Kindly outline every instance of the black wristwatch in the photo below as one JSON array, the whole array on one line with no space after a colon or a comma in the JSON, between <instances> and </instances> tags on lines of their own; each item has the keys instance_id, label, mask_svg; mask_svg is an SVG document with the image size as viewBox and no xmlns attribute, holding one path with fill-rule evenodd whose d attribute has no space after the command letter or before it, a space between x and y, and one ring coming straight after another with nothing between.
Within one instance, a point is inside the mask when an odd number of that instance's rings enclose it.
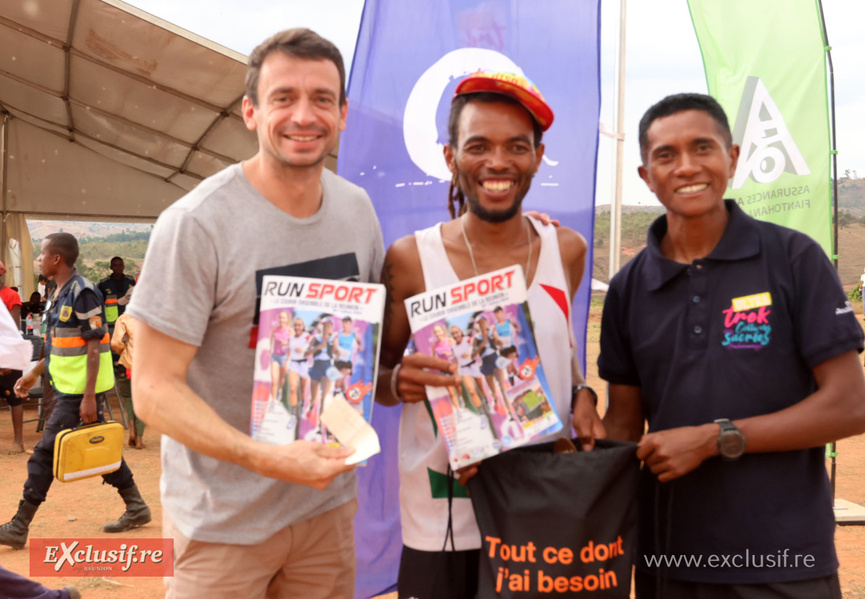
<instances>
[{"instance_id":1,"label":"black wristwatch","mask_svg":"<svg viewBox=\"0 0 865 599\"><path fill-rule=\"evenodd\" d=\"M723 459L728 460L736 460L744 454L746 447L746 439L739 429L728 419L719 419L714 421L720 425L720 432L717 444L719 452Z\"/></svg>"},{"instance_id":2,"label":"black wristwatch","mask_svg":"<svg viewBox=\"0 0 865 599\"><path fill-rule=\"evenodd\" d=\"M592 387L585 383L581 383L572 387L572 394L571 411L573 414L575 407L576 399L580 391L584 389L588 390L592 396L595 407L597 407L598 400L598 396Z\"/></svg>"}]
</instances>

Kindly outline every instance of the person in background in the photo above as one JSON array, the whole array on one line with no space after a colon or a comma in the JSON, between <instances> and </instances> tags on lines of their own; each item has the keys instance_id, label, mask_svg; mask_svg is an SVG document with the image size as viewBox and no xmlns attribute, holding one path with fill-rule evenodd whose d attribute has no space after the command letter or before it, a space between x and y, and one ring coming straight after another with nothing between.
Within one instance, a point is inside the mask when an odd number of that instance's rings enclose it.
<instances>
[{"instance_id":1,"label":"person in background","mask_svg":"<svg viewBox=\"0 0 865 599\"><path fill-rule=\"evenodd\" d=\"M103 294L107 324L110 330L119 317L125 310L125 305L119 304L119 299L128 293L129 288L135 286L135 279L128 275L124 274L125 265L123 260L120 256L116 256L111 259L110 264L111 274L100 281L98 285L98 290Z\"/></svg>"},{"instance_id":2,"label":"person in background","mask_svg":"<svg viewBox=\"0 0 865 599\"><path fill-rule=\"evenodd\" d=\"M124 274L125 264L121 257L117 256L110 259L111 275L101 280L97 286L103 297L106 322L109 336L113 336L116 320L124 313L126 304L120 304L120 298L124 297L135 284L135 279L128 275ZM127 368L120 363L119 356L112 350L112 359L117 389L125 405L131 405L131 385L127 378Z\"/></svg>"},{"instance_id":3,"label":"person in background","mask_svg":"<svg viewBox=\"0 0 865 599\"><path fill-rule=\"evenodd\" d=\"M139 450L144 448L143 435L146 426L143 420L137 417L134 410L131 387L131 376L135 323L134 319L124 313L116 321L110 344L111 349L119 355L119 364L126 369L125 377L116 381L120 394L124 400L129 421L129 446ZM130 287L124 296L118 299L118 304L125 307L131 298L134 287Z\"/></svg>"},{"instance_id":4,"label":"person in background","mask_svg":"<svg viewBox=\"0 0 865 599\"><path fill-rule=\"evenodd\" d=\"M37 290L40 296L41 301L45 301L47 298L47 287L48 279L44 275L40 274L38 277Z\"/></svg>"},{"instance_id":5,"label":"person in background","mask_svg":"<svg viewBox=\"0 0 865 599\"><path fill-rule=\"evenodd\" d=\"M860 276L859 289L860 298L864 299L863 300L863 310L865 310L865 296L863 296L863 291L865 291L865 272L862 272L864 273Z\"/></svg>"},{"instance_id":6,"label":"person in background","mask_svg":"<svg viewBox=\"0 0 865 599\"><path fill-rule=\"evenodd\" d=\"M0 394L9 404L13 426L13 443L9 454L17 454L24 453L23 440L23 411L22 398L17 397L14 391L15 382L21 377L23 371L17 370L0 369ZM22 302L18 292L5 285L6 266L0 260L0 300L9 312L16 326L20 328Z\"/></svg>"},{"instance_id":7,"label":"person in background","mask_svg":"<svg viewBox=\"0 0 865 599\"><path fill-rule=\"evenodd\" d=\"M46 499L53 480L55 437L63 430L103 420L100 403L104 392L113 387L114 382L101 297L94 284L80 275L75 267L79 252L77 239L69 233L51 233L44 239L38 260L42 272L56 279L59 289L46 315L47 327L44 358L15 384L15 393L24 398L41 373L47 372L56 393L57 406L46 424L43 436L28 461L28 475L17 512L10 522L0 526L0 544L22 549L26 543L30 524L40 506ZM103 476L103 481L112 485L124 501L126 509L119 519L104 526L103 532L119 533L150 523L152 512L141 497L127 463L122 458L119 469Z\"/></svg>"},{"instance_id":8,"label":"person in background","mask_svg":"<svg viewBox=\"0 0 865 599\"><path fill-rule=\"evenodd\" d=\"M31 295L28 301L23 303L21 307L21 318L26 320L28 315L32 316L33 320L33 331L27 331L28 334L39 334L41 316L43 312L45 304L42 300L38 291L34 291Z\"/></svg>"},{"instance_id":9,"label":"person in background","mask_svg":"<svg viewBox=\"0 0 865 599\"><path fill-rule=\"evenodd\" d=\"M22 301L17 291L13 288L6 286L5 281L5 277L7 269L4 263L0 260L0 300L6 307L18 327L20 324Z\"/></svg>"}]
</instances>

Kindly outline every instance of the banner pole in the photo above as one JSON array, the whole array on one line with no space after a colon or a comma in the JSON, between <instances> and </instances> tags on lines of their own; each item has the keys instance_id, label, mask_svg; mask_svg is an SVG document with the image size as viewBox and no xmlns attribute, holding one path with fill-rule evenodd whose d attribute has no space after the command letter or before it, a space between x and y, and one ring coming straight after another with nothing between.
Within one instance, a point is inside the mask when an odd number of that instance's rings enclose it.
<instances>
[{"instance_id":1,"label":"banner pole","mask_svg":"<svg viewBox=\"0 0 865 599\"><path fill-rule=\"evenodd\" d=\"M622 192L623 161L624 145L625 56L626 6L626 0L620 0L620 9L619 40L618 50L617 109L614 127L615 133L615 170L614 195L611 207L610 218L610 252L609 275L610 280L620 270L621 236Z\"/></svg>"},{"instance_id":2,"label":"banner pole","mask_svg":"<svg viewBox=\"0 0 865 599\"><path fill-rule=\"evenodd\" d=\"M836 135L835 102L834 70L831 51L831 47L828 42L828 38L822 4L822 0L817 0L826 56L828 65L829 83L830 125L830 134L831 138L830 145L833 174L832 199L833 200L834 242L833 263L838 269L838 181Z\"/></svg>"},{"instance_id":3,"label":"banner pole","mask_svg":"<svg viewBox=\"0 0 865 599\"><path fill-rule=\"evenodd\" d=\"M833 247L832 260L837 272L839 251L838 244L838 234L839 230L838 219L838 180L836 134L835 103L834 76L834 70L831 52L831 46L829 45L822 0L817 0L820 21L828 67L829 81L830 127L830 146L833 176L832 181L833 229ZM830 480L831 484L833 501L836 497L836 465L837 447L834 440L830 445L831 465Z\"/></svg>"}]
</instances>

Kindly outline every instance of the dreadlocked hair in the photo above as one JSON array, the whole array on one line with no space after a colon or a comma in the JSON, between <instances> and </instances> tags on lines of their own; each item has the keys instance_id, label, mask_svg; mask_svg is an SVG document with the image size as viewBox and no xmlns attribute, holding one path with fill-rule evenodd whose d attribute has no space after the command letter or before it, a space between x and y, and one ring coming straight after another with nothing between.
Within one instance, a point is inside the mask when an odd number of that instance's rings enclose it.
<instances>
[{"instance_id":1,"label":"dreadlocked hair","mask_svg":"<svg viewBox=\"0 0 865 599\"><path fill-rule=\"evenodd\" d=\"M465 213L466 209L465 198L463 193L456 180L456 176L454 176L450 184L448 192L448 210L452 220Z\"/></svg>"}]
</instances>

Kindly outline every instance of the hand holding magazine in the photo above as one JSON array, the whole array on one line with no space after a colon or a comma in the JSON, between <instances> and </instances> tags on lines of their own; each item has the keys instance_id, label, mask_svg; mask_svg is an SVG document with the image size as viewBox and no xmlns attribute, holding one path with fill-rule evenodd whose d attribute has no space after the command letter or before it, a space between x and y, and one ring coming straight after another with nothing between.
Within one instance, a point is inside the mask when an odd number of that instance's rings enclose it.
<instances>
[{"instance_id":1,"label":"hand holding magazine","mask_svg":"<svg viewBox=\"0 0 865 599\"><path fill-rule=\"evenodd\" d=\"M336 438L321 415L336 398L342 398L367 423L371 420L378 363L385 292L384 286L376 284L270 275L263 279L252 401L251 436L258 441L274 444L285 444L300 439L330 444L349 440Z\"/></svg>"},{"instance_id":2,"label":"hand holding magazine","mask_svg":"<svg viewBox=\"0 0 865 599\"><path fill-rule=\"evenodd\" d=\"M538 354L531 323L524 275L521 266L515 265L408 298L405 302L416 350L457 364L461 384L457 387L427 387L428 404L441 434L445 439L451 467L456 470L561 429L562 425L556 413Z\"/></svg>"}]
</instances>

